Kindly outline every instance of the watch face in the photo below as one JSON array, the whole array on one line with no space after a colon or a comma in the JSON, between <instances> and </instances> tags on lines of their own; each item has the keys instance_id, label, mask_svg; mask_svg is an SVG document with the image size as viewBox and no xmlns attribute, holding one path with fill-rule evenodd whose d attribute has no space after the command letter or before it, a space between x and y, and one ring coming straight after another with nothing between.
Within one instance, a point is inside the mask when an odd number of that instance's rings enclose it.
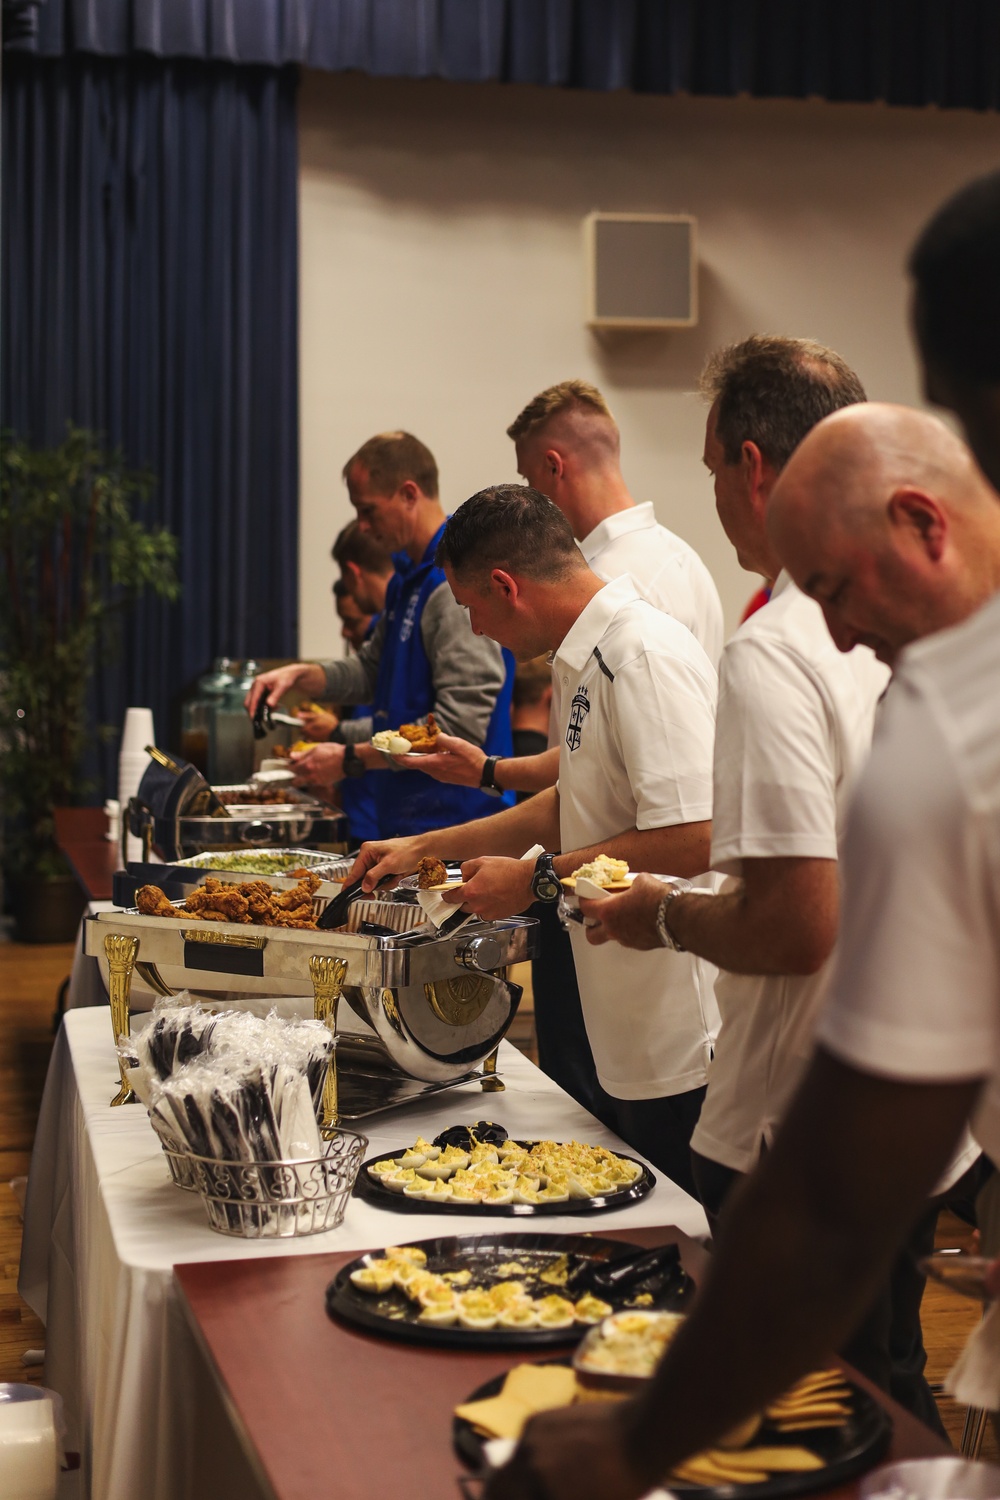
<instances>
[{"instance_id":1,"label":"watch face","mask_svg":"<svg viewBox=\"0 0 1000 1500\"><path fill-rule=\"evenodd\" d=\"M533 883L535 896L538 900L549 902L557 900L560 893L560 886L558 882L546 873L541 873Z\"/></svg>"}]
</instances>

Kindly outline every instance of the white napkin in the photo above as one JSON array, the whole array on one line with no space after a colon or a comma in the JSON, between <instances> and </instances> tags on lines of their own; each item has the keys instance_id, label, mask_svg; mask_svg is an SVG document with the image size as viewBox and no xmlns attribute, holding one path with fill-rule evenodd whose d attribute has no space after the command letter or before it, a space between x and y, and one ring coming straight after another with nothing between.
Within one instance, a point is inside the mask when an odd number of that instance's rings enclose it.
<instances>
[{"instance_id":1,"label":"white napkin","mask_svg":"<svg viewBox=\"0 0 1000 1500\"><path fill-rule=\"evenodd\" d=\"M991 1411L1000 1410L1000 1301L989 1308L980 1324L974 1329L957 1361L945 1379L945 1390L962 1404Z\"/></svg>"},{"instance_id":2,"label":"white napkin","mask_svg":"<svg viewBox=\"0 0 1000 1500\"><path fill-rule=\"evenodd\" d=\"M417 894L418 902L425 914L437 929L449 918L454 916L458 908L455 903L446 901L441 892L430 890L418 890ZM521 856L521 861L534 860L544 851L543 846L535 844ZM450 931L449 936L459 930L475 917L471 913L466 916L464 921L455 925Z\"/></svg>"}]
</instances>

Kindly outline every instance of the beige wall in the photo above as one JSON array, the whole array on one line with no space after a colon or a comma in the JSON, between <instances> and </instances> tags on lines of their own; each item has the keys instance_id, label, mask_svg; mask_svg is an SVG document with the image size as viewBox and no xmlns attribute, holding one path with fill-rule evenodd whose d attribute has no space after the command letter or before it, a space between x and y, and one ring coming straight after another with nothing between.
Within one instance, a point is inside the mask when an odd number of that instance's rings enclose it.
<instances>
[{"instance_id":1,"label":"beige wall","mask_svg":"<svg viewBox=\"0 0 1000 1500\"><path fill-rule=\"evenodd\" d=\"M329 654L336 638L330 604L330 541L350 513L339 472L346 456L375 431L400 425L415 432L435 450L448 510L486 483L517 477L504 427L536 389L575 374L599 383L621 424L626 477L637 498L654 500L659 518L698 547L717 579L731 628L754 582L736 566L716 520L701 457L704 412L693 389L704 355L716 345L759 330L808 335L834 346L858 369L872 398L917 401L917 376L906 330L905 252L920 223L948 191L1000 159L1000 120L996 116L792 102L700 100L306 74L301 96L301 652ZM701 322L692 330L594 335L583 324L582 217L593 209L691 212L699 218Z\"/></svg>"}]
</instances>

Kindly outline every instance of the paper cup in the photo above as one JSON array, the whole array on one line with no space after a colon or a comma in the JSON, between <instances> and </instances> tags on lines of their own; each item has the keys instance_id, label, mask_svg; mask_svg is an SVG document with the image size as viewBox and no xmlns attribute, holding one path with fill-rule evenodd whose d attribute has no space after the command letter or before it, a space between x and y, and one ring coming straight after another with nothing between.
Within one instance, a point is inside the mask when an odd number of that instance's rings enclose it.
<instances>
[{"instance_id":1,"label":"paper cup","mask_svg":"<svg viewBox=\"0 0 1000 1500\"><path fill-rule=\"evenodd\" d=\"M0 1384L0 1494L7 1500L55 1500L58 1485L59 1456L53 1400L49 1392L26 1384Z\"/></svg>"},{"instance_id":2,"label":"paper cup","mask_svg":"<svg viewBox=\"0 0 1000 1500\"><path fill-rule=\"evenodd\" d=\"M120 746L120 753L143 753L147 745L155 744L154 724L152 710L144 707L131 707L127 709L124 721Z\"/></svg>"}]
</instances>

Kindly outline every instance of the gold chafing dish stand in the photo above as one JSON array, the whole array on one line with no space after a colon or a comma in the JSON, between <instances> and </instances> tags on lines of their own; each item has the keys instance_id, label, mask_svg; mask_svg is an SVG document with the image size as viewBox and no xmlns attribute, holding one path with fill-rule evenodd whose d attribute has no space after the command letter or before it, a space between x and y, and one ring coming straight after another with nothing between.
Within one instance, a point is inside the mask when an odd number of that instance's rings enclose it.
<instances>
[{"instance_id":1,"label":"gold chafing dish stand","mask_svg":"<svg viewBox=\"0 0 1000 1500\"><path fill-rule=\"evenodd\" d=\"M328 1023L335 1043L324 1101L324 1125L361 1117L465 1082L479 1081L486 1092L504 1089L496 1071L496 1051L516 1012L521 990L506 979L509 966L533 956L537 922L520 916L496 922L470 922L452 936L419 930L379 936L338 929L331 931L292 929L147 916L133 910L114 910L89 917L85 922L84 952L97 958L108 985L115 1038L129 1034L131 985L136 973L160 996L187 989L198 999L253 1004L253 997L312 997L312 1014ZM112 1104L134 1100L122 1063L122 1087ZM302 1012L293 999L282 1006ZM327 902L316 897L317 911Z\"/></svg>"}]
</instances>

